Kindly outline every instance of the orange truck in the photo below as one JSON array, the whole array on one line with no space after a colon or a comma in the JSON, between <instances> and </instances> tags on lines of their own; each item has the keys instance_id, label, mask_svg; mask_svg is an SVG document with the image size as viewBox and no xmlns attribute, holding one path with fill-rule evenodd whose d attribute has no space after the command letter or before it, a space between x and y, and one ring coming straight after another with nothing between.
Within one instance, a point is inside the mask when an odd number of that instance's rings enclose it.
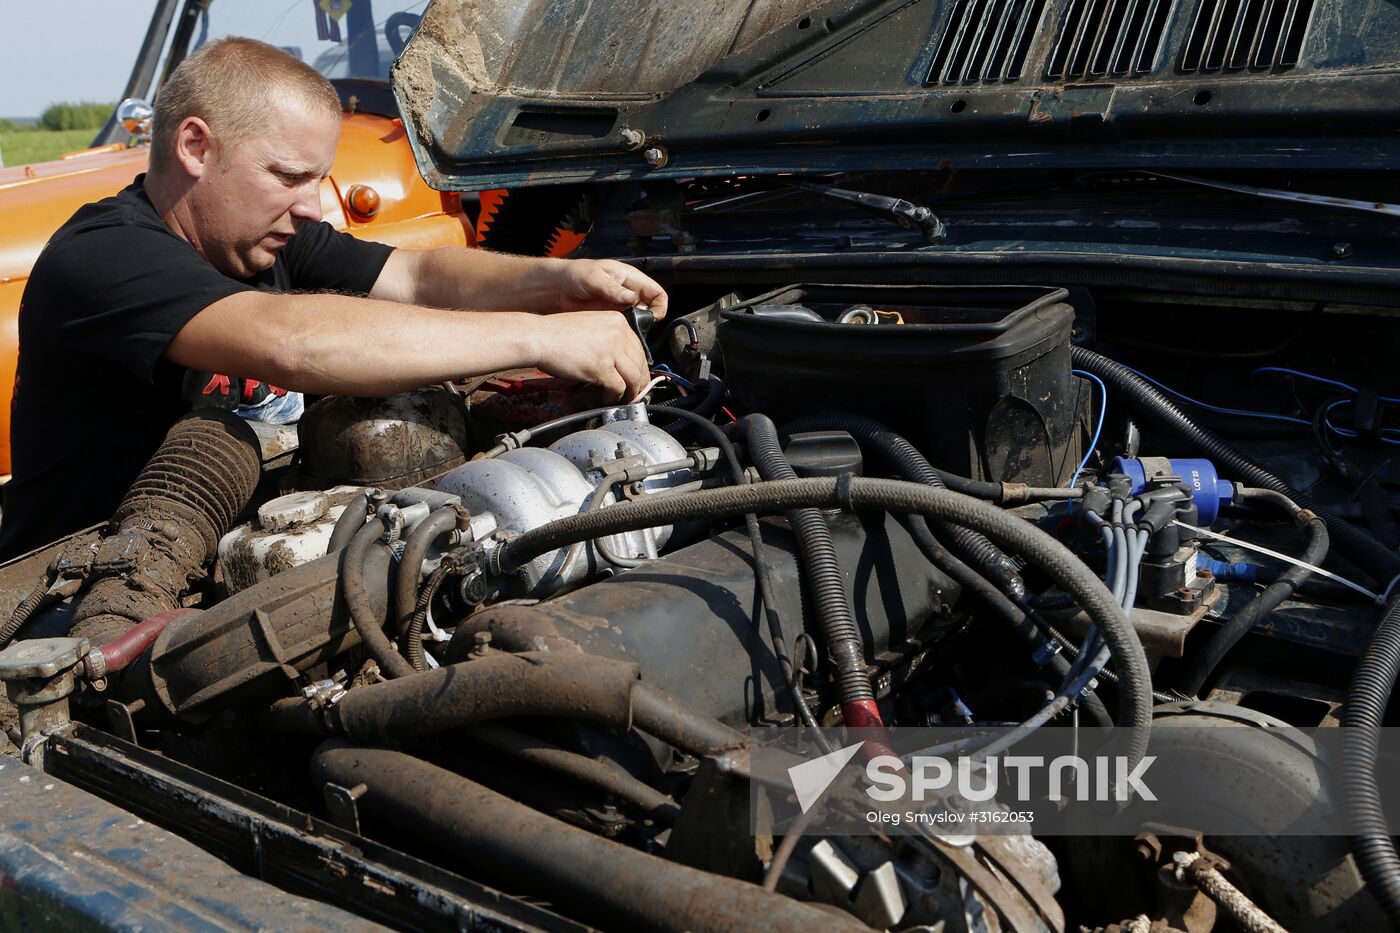
<instances>
[{"instance_id":1,"label":"orange truck","mask_svg":"<svg viewBox=\"0 0 1400 933\"><path fill-rule=\"evenodd\" d=\"M283 0L159 0L123 96L129 99L153 99L174 67L203 42L226 35L243 35L268 41L296 54L330 78L340 93L345 112L338 152L330 177L322 185L324 219L349 233L396 246L421 248L451 245L473 245L486 238L493 217L498 217L496 247L518 251L542 250L569 242L567 233L549 230L534 243L522 241L520 225L499 223L506 193L494 190L477 197L432 191L420 177L388 82L390 66L414 29L427 0L303 0L290 5ZM134 136L114 115L89 148L46 163L0 168L0 280L0 482L10 474L9 415L18 346L17 322L21 298L30 270L49 236L82 205L116 193L146 168L148 152L139 135Z\"/></svg>"}]
</instances>

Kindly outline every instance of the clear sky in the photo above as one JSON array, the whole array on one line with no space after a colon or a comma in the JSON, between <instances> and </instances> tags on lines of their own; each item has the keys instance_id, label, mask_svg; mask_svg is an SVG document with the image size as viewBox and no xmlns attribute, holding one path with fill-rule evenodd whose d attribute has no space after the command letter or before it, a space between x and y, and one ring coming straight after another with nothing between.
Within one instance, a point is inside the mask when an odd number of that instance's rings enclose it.
<instances>
[{"instance_id":1,"label":"clear sky","mask_svg":"<svg viewBox=\"0 0 1400 933\"><path fill-rule=\"evenodd\" d=\"M120 98L153 10L154 0L0 0L0 30L4 49L0 53L0 117L37 117L49 104L64 101L116 102Z\"/></svg>"}]
</instances>

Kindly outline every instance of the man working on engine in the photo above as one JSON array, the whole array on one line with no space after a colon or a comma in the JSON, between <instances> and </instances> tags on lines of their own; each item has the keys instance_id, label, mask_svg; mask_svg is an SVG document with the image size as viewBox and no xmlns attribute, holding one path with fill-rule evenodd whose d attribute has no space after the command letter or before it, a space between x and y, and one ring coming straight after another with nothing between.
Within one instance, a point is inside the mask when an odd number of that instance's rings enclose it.
<instances>
[{"instance_id":1,"label":"man working on engine","mask_svg":"<svg viewBox=\"0 0 1400 933\"><path fill-rule=\"evenodd\" d=\"M596 384L613 398L633 397L649 378L643 349L618 311L639 303L664 316L667 298L657 282L616 261L529 259L465 249L407 250L357 240L321 222L321 187L336 153L341 117L337 92L321 75L285 52L251 39L225 39L201 48L175 70L156 103L149 171L116 196L84 207L49 240L27 284L20 315L20 350L12 413L13 479L5 488L0 557L8 558L107 518L173 422L189 407L190 373L223 373L304 393L382 396L469 375L534 365L554 375Z\"/></svg>"}]
</instances>

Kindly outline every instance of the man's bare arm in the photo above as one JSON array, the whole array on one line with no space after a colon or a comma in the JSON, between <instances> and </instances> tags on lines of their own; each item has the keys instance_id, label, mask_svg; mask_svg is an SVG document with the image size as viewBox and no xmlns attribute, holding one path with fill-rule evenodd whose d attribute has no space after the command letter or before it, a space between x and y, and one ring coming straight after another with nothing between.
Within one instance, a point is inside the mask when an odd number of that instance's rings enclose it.
<instances>
[{"instance_id":1,"label":"man's bare arm","mask_svg":"<svg viewBox=\"0 0 1400 933\"><path fill-rule=\"evenodd\" d=\"M456 378L534 365L552 374L600 385L615 397L633 396L649 376L641 347L619 314L601 311L546 317L524 313L480 313L453 311L337 295L286 295L245 291L217 301L192 318L168 345L164 357L185 368L250 377L304 393L382 396Z\"/></svg>"},{"instance_id":2,"label":"man's bare arm","mask_svg":"<svg viewBox=\"0 0 1400 933\"><path fill-rule=\"evenodd\" d=\"M658 318L665 316L668 297L658 284L637 269L615 260L572 260L515 256L476 249L450 247L427 250L397 249L390 256L371 292L370 297L434 307L529 311L539 313L594 309L622 309L639 304L649 307Z\"/></svg>"}]
</instances>

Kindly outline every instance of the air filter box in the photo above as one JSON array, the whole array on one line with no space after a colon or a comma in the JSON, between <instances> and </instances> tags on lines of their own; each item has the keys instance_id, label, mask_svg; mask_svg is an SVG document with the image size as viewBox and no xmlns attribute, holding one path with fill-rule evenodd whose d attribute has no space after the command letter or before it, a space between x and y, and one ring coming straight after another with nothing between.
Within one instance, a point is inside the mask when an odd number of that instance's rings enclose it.
<instances>
[{"instance_id":1,"label":"air filter box","mask_svg":"<svg viewBox=\"0 0 1400 933\"><path fill-rule=\"evenodd\" d=\"M730 394L738 405L782 421L819 412L849 412L876 418L908 438L938 467L977 479L1060 486L1072 476L1086 441L1091 398L1089 384L1071 375L1070 338L1075 315L1064 289L1039 286L798 285L775 290L720 312L718 335Z\"/></svg>"}]
</instances>

